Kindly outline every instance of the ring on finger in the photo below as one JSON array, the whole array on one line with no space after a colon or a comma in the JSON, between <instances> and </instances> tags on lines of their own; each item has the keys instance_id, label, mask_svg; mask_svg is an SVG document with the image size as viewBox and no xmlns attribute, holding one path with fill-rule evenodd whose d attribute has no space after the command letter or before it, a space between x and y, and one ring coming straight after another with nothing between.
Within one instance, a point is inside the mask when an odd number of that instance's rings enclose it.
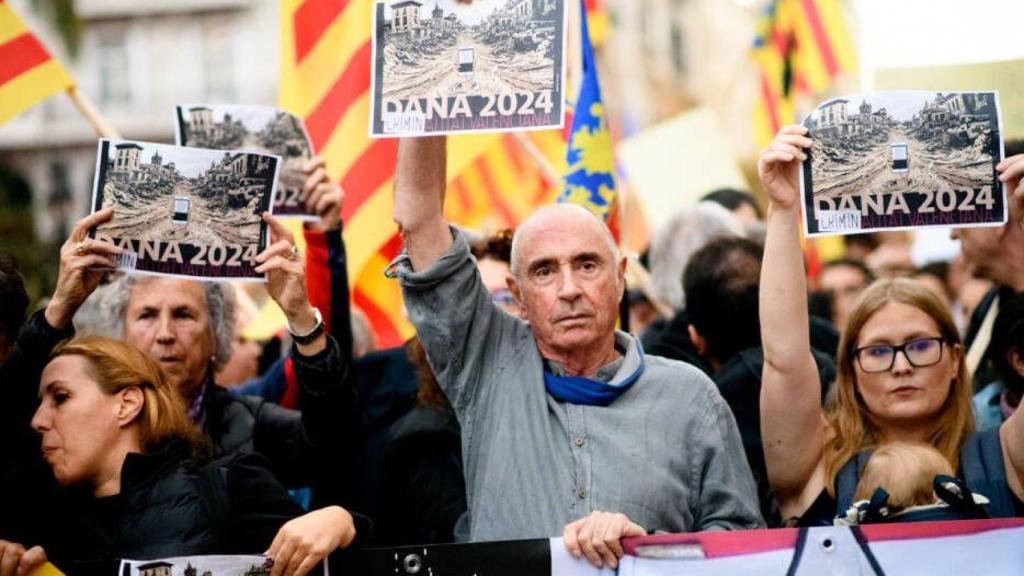
<instances>
[{"instance_id":1,"label":"ring on finger","mask_svg":"<svg viewBox=\"0 0 1024 576\"><path fill-rule=\"evenodd\" d=\"M76 246L74 252L78 256L82 256L86 254L87 250L84 241L79 241Z\"/></svg>"},{"instance_id":2,"label":"ring on finger","mask_svg":"<svg viewBox=\"0 0 1024 576\"><path fill-rule=\"evenodd\" d=\"M299 250L297 246L298 245L292 244L291 246L291 250L289 256L289 260L294 260L298 258L299 254Z\"/></svg>"}]
</instances>

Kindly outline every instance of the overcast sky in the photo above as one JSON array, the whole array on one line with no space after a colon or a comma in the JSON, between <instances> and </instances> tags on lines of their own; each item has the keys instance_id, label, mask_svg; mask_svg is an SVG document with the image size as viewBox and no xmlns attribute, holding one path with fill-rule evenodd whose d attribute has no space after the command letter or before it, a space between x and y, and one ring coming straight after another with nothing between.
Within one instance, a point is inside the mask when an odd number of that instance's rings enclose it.
<instances>
[{"instance_id":1,"label":"overcast sky","mask_svg":"<svg viewBox=\"0 0 1024 576\"><path fill-rule=\"evenodd\" d=\"M230 114L234 120L241 120L244 126L251 132L257 132L273 119L278 109L272 107L232 105L233 106L202 104L188 104L179 106L183 109L183 116L186 120L190 119L189 108L200 106L211 108L213 121L218 123L223 121L225 114Z\"/></svg>"},{"instance_id":2,"label":"overcast sky","mask_svg":"<svg viewBox=\"0 0 1024 576\"><path fill-rule=\"evenodd\" d=\"M443 9L445 16L454 12L463 24L470 26L478 24L497 9L503 7L508 0L476 0L470 5L457 4L454 0L438 0L437 5ZM420 8L420 19L430 18L435 5L435 0L418 0L423 4ZM385 4L385 18L391 19L391 12L389 4Z\"/></svg>"},{"instance_id":3,"label":"overcast sky","mask_svg":"<svg viewBox=\"0 0 1024 576\"><path fill-rule=\"evenodd\" d=\"M857 30L855 40L859 45L862 85L865 90L871 90L875 71L881 69L962 64L1024 58L1024 2L1017 0L878 0L855 0Z\"/></svg>"},{"instance_id":4,"label":"overcast sky","mask_svg":"<svg viewBox=\"0 0 1024 576\"><path fill-rule=\"evenodd\" d=\"M225 152L195 148L188 148L140 142L133 142L143 147L140 156L140 164L150 164L154 152L158 151L162 157L164 165L173 162L177 171L186 177L191 178L197 177L200 173L209 168L212 163L219 162ZM116 144L128 142L119 140L112 140L109 152L110 159L113 160L116 156Z\"/></svg>"}]
</instances>

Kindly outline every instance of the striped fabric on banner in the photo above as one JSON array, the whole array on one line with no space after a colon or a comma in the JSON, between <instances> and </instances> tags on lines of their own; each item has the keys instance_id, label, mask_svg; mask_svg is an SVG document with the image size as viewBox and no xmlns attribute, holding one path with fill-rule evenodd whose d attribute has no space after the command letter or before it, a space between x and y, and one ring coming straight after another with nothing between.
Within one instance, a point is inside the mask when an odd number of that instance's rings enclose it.
<instances>
[{"instance_id":1,"label":"striped fabric on banner","mask_svg":"<svg viewBox=\"0 0 1024 576\"><path fill-rule=\"evenodd\" d=\"M304 118L315 151L326 159L329 177L340 182L346 194L342 211L353 302L364 311L383 347L398 345L414 333L404 316L398 284L382 276L387 263L401 250L401 241L391 217L393 203L392 189L397 139L368 139L370 104L372 0L281 0L281 72L278 105ZM492 134L452 138L449 142L449 191L446 211L450 221L466 227L487 228L514 226L538 204L552 201L555 189L545 180L531 157L512 135ZM528 134L528 140L558 167L565 149L559 131Z\"/></svg>"},{"instance_id":2,"label":"striped fabric on banner","mask_svg":"<svg viewBox=\"0 0 1024 576\"><path fill-rule=\"evenodd\" d=\"M767 145L781 126L795 122L794 99L802 95L810 95L824 90L840 76L854 71L856 67L855 49L847 30L839 0L773 0L768 6L757 37L754 42L753 56L760 68L760 73L754 117L757 142L759 146Z\"/></svg>"},{"instance_id":3,"label":"striped fabric on banner","mask_svg":"<svg viewBox=\"0 0 1024 576\"><path fill-rule=\"evenodd\" d=\"M54 93L72 88L74 83L61 64L53 58L42 44L14 11L9 2L0 0L0 125Z\"/></svg>"}]
</instances>

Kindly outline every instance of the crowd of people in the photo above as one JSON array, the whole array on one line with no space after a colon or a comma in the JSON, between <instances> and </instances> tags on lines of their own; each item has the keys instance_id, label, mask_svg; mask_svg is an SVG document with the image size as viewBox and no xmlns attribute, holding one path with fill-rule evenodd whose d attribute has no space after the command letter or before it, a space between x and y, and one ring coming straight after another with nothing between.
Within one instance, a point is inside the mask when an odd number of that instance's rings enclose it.
<instances>
[{"instance_id":1,"label":"crowd of people","mask_svg":"<svg viewBox=\"0 0 1024 576\"><path fill-rule=\"evenodd\" d=\"M345 196L318 158L308 165L303 200L320 221L304 225L306 257L300 257L292 232L267 213L272 242L256 259L267 294L288 320L284 337L259 346L242 337L252 295L234 285L112 273L121 248L89 237L88 230L116 216L108 209L81 218L61 249L54 294L34 313L14 261L0 255L0 437L0 576L24 574L48 559L70 573L86 572L117 558L142 559L210 554L268 554L274 575L304 575L327 558L343 570L357 547L560 537L571 555L614 569L623 553L621 539L657 531L677 532L909 520L1024 516L1024 416L1017 410L1024 388L1024 159L1011 143L997 173L1010 192L1008 222L1002 226L953 230L963 250L955 261L913 264L907 233L850 236L844 256L810 271L799 235L799 164L813 142L805 127L784 127L758 161L768 210L742 190L718 190L672 217L639 260L650 270L649 283L627 286L629 262L602 221L581 207L563 204L540 208L515 230L481 238L445 221L446 142L443 136L400 140L392 214L406 247L385 273L399 283L416 336L400 348L377 350L366 320L350 303L339 208ZM632 314L629 332L617 329L624 297Z\"/></svg>"}]
</instances>

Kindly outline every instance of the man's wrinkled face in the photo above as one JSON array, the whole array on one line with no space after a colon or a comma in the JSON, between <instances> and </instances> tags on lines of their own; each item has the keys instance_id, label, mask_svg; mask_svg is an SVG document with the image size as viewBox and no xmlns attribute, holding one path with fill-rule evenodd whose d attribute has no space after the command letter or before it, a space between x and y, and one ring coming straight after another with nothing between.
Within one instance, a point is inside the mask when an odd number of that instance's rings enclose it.
<instances>
[{"instance_id":1,"label":"man's wrinkled face","mask_svg":"<svg viewBox=\"0 0 1024 576\"><path fill-rule=\"evenodd\" d=\"M572 213L551 215L522 232L519 244L521 260L509 284L521 310L521 315L530 325L541 352L548 356L567 355L611 344L624 284L625 259L618 257L607 239L599 221Z\"/></svg>"},{"instance_id":2,"label":"man's wrinkled face","mask_svg":"<svg viewBox=\"0 0 1024 576\"><path fill-rule=\"evenodd\" d=\"M215 346L211 329L204 290L201 283L168 278L158 278L139 282L133 288L126 310L124 337L125 341L148 353L159 362L166 375L186 397L190 397L196 392L207 376Z\"/></svg>"}]
</instances>

